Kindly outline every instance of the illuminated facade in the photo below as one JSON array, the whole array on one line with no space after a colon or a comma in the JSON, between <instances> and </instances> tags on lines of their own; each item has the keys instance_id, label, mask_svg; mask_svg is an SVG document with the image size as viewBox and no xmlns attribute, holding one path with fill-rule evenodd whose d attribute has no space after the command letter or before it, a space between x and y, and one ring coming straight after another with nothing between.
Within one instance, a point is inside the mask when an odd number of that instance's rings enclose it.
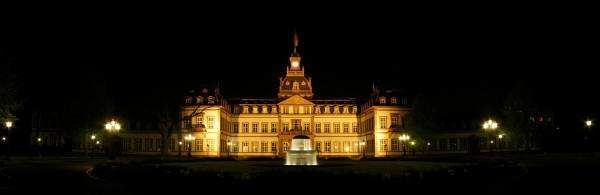
<instances>
[{"instance_id":1,"label":"illuminated facade","mask_svg":"<svg viewBox=\"0 0 600 195\"><path fill-rule=\"evenodd\" d=\"M410 110L407 97L395 90L386 90L382 92L374 86L370 98L361 101L355 98L337 99L313 99L312 79L305 75L300 55L297 51L298 39L295 35L293 52L290 57L285 77L279 79L279 91L275 99L224 99L217 90L204 89L185 98L185 105L182 110L182 133L171 137L171 151L179 150L175 144L180 136L192 134L194 138L191 148L193 156L233 156L237 157L252 156L285 156L291 145L291 141L294 136L301 134L308 136L313 149L317 151L318 156L343 156L358 157L363 155L380 156L400 154L398 138L403 131L404 117Z\"/></svg>"}]
</instances>

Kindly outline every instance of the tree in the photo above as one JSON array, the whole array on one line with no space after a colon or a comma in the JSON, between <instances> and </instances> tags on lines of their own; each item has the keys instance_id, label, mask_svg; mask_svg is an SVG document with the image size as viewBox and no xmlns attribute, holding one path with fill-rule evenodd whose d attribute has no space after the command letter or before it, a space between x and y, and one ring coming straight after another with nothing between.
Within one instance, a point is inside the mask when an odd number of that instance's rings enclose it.
<instances>
[{"instance_id":1,"label":"tree","mask_svg":"<svg viewBox=\"0 0 600 195\"><path fill-rule=\"evenodd\" d=\"M181 98L180 96L164 96L158 101L160 102L158 106L154 112L156 116L161 137L161 156L163 159L167 156L168 152L169 139L173 133L177 131L181 135L181 129L180 125L186 120L190 120L194 117L200 115L207 109L211 107L203 104L198 103L190 115L184 116L180 115L182 114L181 109L182 109Z\"/></svg>"},{"instance_id":2,"label":"tree","mask_svg":"<svg viewBox=\"0 0 600 195\"><path fill-rule=\"evenodd\" d=\"M22 101L18 97L18 88L15 75L10 71L10 67L8 62L4 62L0 64L0 121L6 121L10 120L12 121L16 120L16 116L13 115L14 112L22 107Z\"/></svg>"},{"instance_id":3,"label":"tree","mask_svg":"<svg viewBox=\"0 0 600 195\"><path fill-rule=\"evenodd\" d=\"M506 98L502 110L502 112L505 118L505 124L502 126L509 135L521 141L526 150L529 150L532 139L535 135L536 131L531 117L534 117L538 109L531 91L522 83L517 83L509 93Z\"/></svg>"},{"instance_id":4,"label":"tree","mask_svg":"<svg viewBox=\"0 0 600 195\"><path fill-rule=\"evenodd\" d=\"M405 126L413 139L417 139L420 144L423 148L427 147L426 143L432 139L433 132L436 127L436 118L437 112L435 106L429 98L422 94L418 94L413 100L412 111L406 115L406 124Z\"/></svg>"}]
</instances>

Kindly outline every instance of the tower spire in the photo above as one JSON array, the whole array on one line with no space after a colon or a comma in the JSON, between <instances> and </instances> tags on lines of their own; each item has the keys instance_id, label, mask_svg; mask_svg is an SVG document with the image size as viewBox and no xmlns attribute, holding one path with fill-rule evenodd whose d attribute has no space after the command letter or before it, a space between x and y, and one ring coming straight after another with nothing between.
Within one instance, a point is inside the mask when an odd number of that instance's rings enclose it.
<instances>
[{"instance_id":1,"label":"tower spire","mask_svg":"<svg viewBox=\"0 0 600 195\"><path fill-rule=\"evenodd\" d=\"M297 53L297 47L299 43L298 34L297 36L297 32L298 31L294 30L294 53Z\"/></svg>"}]
</instances>

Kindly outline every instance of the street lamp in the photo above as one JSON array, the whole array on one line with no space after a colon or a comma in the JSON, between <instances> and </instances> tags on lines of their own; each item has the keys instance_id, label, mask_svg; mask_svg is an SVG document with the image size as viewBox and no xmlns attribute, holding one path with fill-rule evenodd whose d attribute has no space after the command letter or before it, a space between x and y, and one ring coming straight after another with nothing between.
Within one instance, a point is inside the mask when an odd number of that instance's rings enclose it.
<instances>
[{"instance_id":1,"label":"street lamp","mask_svg":"<svg viewBox=\"0 0 600 195\"><path fill-rule=\"evenodd\" d=\"M92 144L92 148L91 159L93 159L95 151L95 145ZM97 137L93 134L92 133L91 138L93 144L94 142L96 138Z\"/></svg>"},{"instance_id":2,"label":"street lamp","mask_svg":"<svg viewBox=\"0 0 600 195\"><path fill-rule=\"evenodd\" d=\"M499 149L500 151L503 147L503 145L501 144L503 144L502 140L504 136L503 134L499 134L498 137L498 141Z\"/></svg>"},{"instance_id":3,"label":"street lamp","mask_svg":"<svg viewBox=\"0 0 600 195\"><path fill-rule=\"evenodd\" d=\"M413 156L415 156L415 146L416 142L414 141L410 141L411 149Z\"/></svg>"},{"instance_id":4,"label":"street lamp","mask_svg":"<svg viewBox=\"0 0 600 195\"><path fill-rule=\"evenodd\" d=\"M493 155L493 150L492 148L493 140L490 139L492 139L491 134L498 126L498 124L494 121L490 119L488 121L484 122L483 126L484 132L485 130L488 134L488 140L490 140L489 147L490 156L491 155Z\"/></svg>"},{"instance_id":5,"label":"street lamp","mask_svg":"<svg viewBox=\"0 0 600 195\"><path fill-rule=\"evenodd\" d=\"M13 124L12 121L7 121L6 120L5 125L7 128L7 137L8 135L7 141L8 139L7 143L7 147L6 160L9 160L10 156L10 128L11 128ZM5 140L4 137L3 140Z\"/></svg>"},{"instance_id":6,"label":"street lamp","mask_svg":"<svg viewBox=\"0 0 600 195\"><path fill-rule=\"evenodd\" d=\"M227 157L229 158L230 157L230 153L232 144L230 140L228 140L227 143Z\"/></svg>"},{"instance_id":7,"label":"street lamp","mask_svg":"<svg viewBox=\"0 0 600 195\"><path fill-rule=\"evenodd\" d=\"M192 143L194 139L195 141L195 137L192 136L192 134L188 134L185 138L188 142L189 143L188 146L188 160L191 160L191 155Z\"/></svg>"},{"instance_id":8,"label":"street lamp","mask_svg":"<svg viewBox=\"0 0 600 195\"><path fill-rule=\"evenodd\" d=\"M360 144L362 151L363 154L362 155L363 159L365 156L365 147L366 143L365 145L365 140L362 140L360 143Z\"/></svg>"},{"instance_id":9,"label":"street lamp","mask_svg":"<svg viewBox=\"0 0 600 195\"><path fill-rule=\"evenodd\" d=\"M403 156L406 156L406 144L405 142L409 140L410 140L410 136L406 134L402 134L399 138L399 139L402 143L403 147Z\"/></svg>"},{"instance_id":10,"label":"street lamp","mask_svg":"<svg viewBox=\"0 0 600 195\"><path fill-rule=\"evenodd\" d=\"M121 125L113 119L109 122L105 124L105 129L111 134L113 134L111 142L109 145L110 150L109 155L110 153L110 159L113 160L115 159L115 153L114 148L115 142L114 138L118 135L119 130L121 129Z\"/></svg>"}]
</instances>

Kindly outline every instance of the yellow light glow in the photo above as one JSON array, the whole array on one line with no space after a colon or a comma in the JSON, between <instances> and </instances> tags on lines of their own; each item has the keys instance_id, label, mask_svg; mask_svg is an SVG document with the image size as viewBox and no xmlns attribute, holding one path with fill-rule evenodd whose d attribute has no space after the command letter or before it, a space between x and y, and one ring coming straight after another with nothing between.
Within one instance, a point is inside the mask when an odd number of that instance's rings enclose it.
<instances>
[{"instance_id":1,"label":"yellow light glow","mask_svg":"<svg viewBox=\"0 0 600 195\"><path fill-rule=\"evenodd\" d=\"M415 141L411 141L410 143L411 145L415 145Z\"/></svg>"},{"instance_id":2,"label":"yellow light glow","mask_svg":"<svg viewBox=\"0 0 600 195\"><path fill-rule=\"evenodd\" d=\"M6 139L6 137L2 137L2 140L5 141Z\"/></svg>"},{"instance_id":3,"label":"yellow light glow","mask_svg":"<svg viewBox=\"0 0 600 195\"><path fill-rule=\"evenodd\" d=\"M293 61L292 60L291 65L293 68L298 68L299 66L299 62L297 61Z\"/></svg>"},{"instance_id":4,"label":"yellow light glow","mask_svg":"<svg viewBox=\"0 0 600 195\"><path fill-rule=\"evenodd\" d=\"M345 151L348 152L349 150L349 148L347 147L345 147Z\"/></svg>"},{"instance_id":5,"label":"yellow light glow","mask_svg":"<svg viewBox=\"0 0 600 195\"><path fill-rule=\"evenodd\" d=\"M498 124L494 121L490 119L491 120L486 121L483 125L483 129L486 130L495 130L498 126Z\"/></svg>"},{"instance_id":6,"label":"yellow light glow","mask_svg":"<svg viewBox=\"0 0 600 195\"><path fill-rule=\"evenodd\" d=\"M96 138L95 134L94 136L93 134L91 137L92 140L95 140Z\"/></svg>"},{"instance_id":7,"label":"yellow light glow","mask_svg":"<svg viewBox=\"0 0 600 195\"><path fill-rule=\"evenodd\" d=\"M492 144L495 142L492 140L489 142Z\"/></svg>"},{"instance_id":8,"label":"yellow light glow","mask_svg":"<svg viewBox=\"0 0 600 195\"><path fill-rule=\"evenodd\" d=\"M503 135L501 134L497 136L499 137L497 138L502 139L503 137Z\"/></svg>"},{"instance_id":9,"label":"yellow light glow","mask_svg":"<svg viewBox=\"0 0 600 195\"><path fill-rule=\"evenodd\" d=\"M11 128L13 124L11 121L7 121L5 124L5 125L7 128Z\"/></svg>"},{"instance_id":10,"label":"yellow light glow","mask_svg":"<svg viewBox=\"0 0 600 195\"><path fill-rule=\"evenodd\" d=\"M585 123L587 124L585 125L589 127L592 126L592 121L590 120L587 120Z\"/></svg>"},{"instance_id":11,"label":"yellow light glow","mask_svg":"<svg viewBox=\"0 0 600 195\"><path fill-rule=\"evenodd\" d=\"M177 143L180 145L182 145L182 142L180 141Z\"/></svg>"},{"instance_id":12,"label":"yellow light glow","mask_svg":"<svg viewBox=\"0 0 600 195\"><path fill-rule=\"evenodd\" d=\"M100 145L100 141L96 141L97 146L99 143Z\"/></svg>"},{"instance_id":13,"label":"yellow light glow","mask_svg":"<svg viewBox=\"0 0 600 195\"><path fill-rule=\"evenodd\" d=\"M41 142L41 138L38 137L37 140L39 142Z\"/></svg>"}]
</instances>

